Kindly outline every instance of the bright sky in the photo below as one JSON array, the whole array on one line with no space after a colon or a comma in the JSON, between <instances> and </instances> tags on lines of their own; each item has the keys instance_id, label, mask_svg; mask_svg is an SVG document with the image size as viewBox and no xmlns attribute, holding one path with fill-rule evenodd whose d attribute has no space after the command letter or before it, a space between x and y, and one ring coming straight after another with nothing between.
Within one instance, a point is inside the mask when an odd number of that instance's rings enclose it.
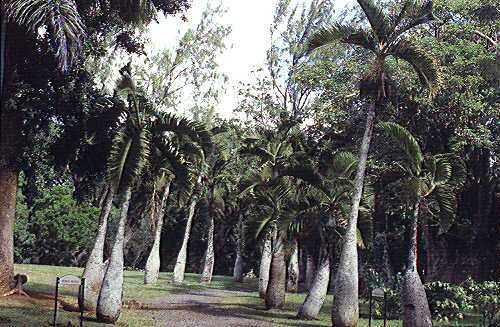
<instances>
[{"instance_id":1,"label":"bright sky","mask_svg":"<svg viewBox=\"0 0 500 327\"><path fill-rule=\"evenodd\" d=\"M237 88L240 81L247 82L251 81L251 71L264 63L266 52L270 44L270 35L269 30L276 0L254 0L250 1L234 0L222 0L222 4L228 11L222 22L232 26L232 32L229 36L228 45L232 45L220 58L221 71L229 77L226 94L222 97L218 112L224 117L230 117L237 102ZM202 13L208 3L216 6L220 0L194 0L191 8L186 15L188 22L183 22L175 17L162 18L158 24L154 23L150 26L149 33L154 48L160 49L171 46L178 34L184 32L189 26L196 26L200 19ZM337 0L336 8L340 9L346 4L355 0ZM302 0L308 4L310 0Z\"/></svg>"}]
</instances>

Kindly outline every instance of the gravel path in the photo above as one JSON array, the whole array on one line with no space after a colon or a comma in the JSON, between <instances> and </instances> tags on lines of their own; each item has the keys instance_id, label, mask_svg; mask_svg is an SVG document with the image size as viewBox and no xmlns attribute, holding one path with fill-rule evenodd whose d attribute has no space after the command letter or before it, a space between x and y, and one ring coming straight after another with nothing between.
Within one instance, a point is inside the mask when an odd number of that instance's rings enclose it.
<instances>
[{"instance_id":1,"label":"gravel path","mask_svg":"<svg viewBox=\"0 0 500 327\"><path fill-rule=\"evenodd\" d=\"M272 327L273 324L260 318L257 309L248 307L241 305L228 303L228 298L242 296L248 296L247 292L212 289L203 289L201 290L186 290L181 294L173 294L153 300L143 304L144 306L142 310L153 318L157 326L166 327Z\"/></svg>"}]
</instances>

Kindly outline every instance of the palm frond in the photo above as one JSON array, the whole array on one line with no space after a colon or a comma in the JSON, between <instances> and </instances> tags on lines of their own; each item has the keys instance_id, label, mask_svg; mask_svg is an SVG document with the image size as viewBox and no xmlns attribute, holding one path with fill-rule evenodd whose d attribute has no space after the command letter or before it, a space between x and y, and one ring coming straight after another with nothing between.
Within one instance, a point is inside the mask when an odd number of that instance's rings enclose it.
<instances>
[{"instance_id":1,"label":"palm frond","mask_svg":"<svg viewBox=\"0 0 500 327\"><path fill-rule=\"evenodd\" d=\"M440 158L435 161L435 172L433 178L434 176L434 184L439 185L447 184L451 176L452 172L452 165L444 158Z\"/></svg>"},{"instance_id":2,"label":"palm frond","mask_svg":"<svg viewBox=\"0 0 500 327\"><path fill-rule=\"evenodd\" d=\"M74 0L15 0L8 2L6 8L6 13L10 20L24 26L35 33L38 28L44 25L48 27L49 32L56 44L56 56L60 70L66 72L78 57L81 51L86 34L83 21L78 11Z\"/></svg>"},{"instance_id":3,"label":"palm frond","mask_svg":"<svg viewBox=\"0 0 500 327\"><path fill-rule=\"evenodd\" d=\"M373 36L368 31L354 27L346 26L339 24L332 24L332 25L323 27L316 31L308 41L307 50L309 53L319 48L320 48L332 45L338 42L353 45L358 45L368 50L375 52L377 51L377 44Z\"/></svg>"},{"instance_id":4,"label":"palm frond","mask_svg":"<svg viewBox=\"0 0 500 327\"><path fill-rule=\"evenodd\" d=\"M416 175L420 174L423 157L420 147L417 141L410 132L400 125L392 122L382 122L377 125L387 135L396 142L400 149L404 151L406 155L406 158L410 164Z\"/></svg>"},{"instance_id":5,"label":"palm frond","mask_svg":"<svg viewBox=\"0 0 500 327\"><path fill-rule=\"evenodd\" d=\"M155 16L156 12L155 7L152 1L148 0L111 0L111 8L117 12L119 17L126 23L130 24L139 25L143 25L149 23Z\"/></svg>"},{"instance_id":6,"label":"palm frond","mask_svg":"<svg viewBox=\"0 0 500 327\"><path fill-rule=\"evenodd\" d=\"M402 40L396 44L391 53L392 55L409 63L413 68L417 74L422 85L429 89L431 96L436 95L441 83L441 76L438 69L438 63L428 52L407 40Z\"/></svg>"},{"instance_id":7,"label":"palm frond","mask_svg":"<svg viewBox=\"0 0 500 327\"><path fill-rule=\"evenodd\" d=\"M162 112L164 113L157 113L154 120L151 125L151 132L156 135L161 135L167 132L172 132L182 136L187 136L190 140L195 142L201 146L206 156L212 151L213 147L212 137L210 133L203 124L192 121L186 118L176 116L172 114Z\"/></svg>"},{"instance_id":8,"label":"palm frond","mask_svg":"<svg viewBox=\"0 0 500 327\"><path fill-rule=\"evenodd\" d=\"M446 233L452 225L455 216L456 204L456 198L453 192L452 188L446 185L438 185L433 192L433 196L436 200L438 204L440 217L439 221L440 227L440 233Z\"/></svg>"},{"instance_id":9,"label":"palm frond","mask_svg":"<svg viewBox=\"0 0 500 327\"><path fill-rule=\"evenodd\" d=\"M273 153L269 152L268 149L261 147L243 147L238 151L241 155L248 156L254 156L258 157L264 162L269 161L273 161L274 157Z\"/></svg>"},{"instance_id":10,"label":"palm frond","mask_svg":"<svg viewBox=\"0 0 500 327\"><path fill-rule=\"evenodd\" d=\"M129 129L121 129L114 137L112 147L108 160L108 172L107 177L109 182L117 188L119 193L132 185L133 181L139 176L146 163L149 156L149 134L147 130L133 131Z\"/></svg>"},{"instance_id":11,"label":"palm frond","mask_svg":"<svg viewBox=\"0 0 500 327\"><path fill-rule=\"evenodd\" d=\"M384 41L388 35L392 32L391 29L390 21L386 14L383 12L382 8L377 5L373 0L358 0L358 2L366 16L372 28L375 32L379 40L380 41Z\"/></svg>"},{"instance_id":12,"label":"palm frond","mask_svg":"<svg viewBox=\"0 0 500 327\"><path fill-rule=\"evenodd\" d=\"M332 171L335 176L343 176L347 177L351 175L355 171L357 162L357 157L353 154L349 152L338 152L334 157L331 163Z\"/></svg>"},{"instance_id":13,"label":"palm frond","mask_svg":"<svg viewBox=\"0 0 500 327\"><path fill-rule=\"evenodd\" d=\"M435 19L433 12L433 2L430 0L426 1L413 1L412 5L408 8L404 16L400 20L407 18L398 30L396 34L400 35L413 28L419 25L426 24L430 22ZM410 17L404 17L408 15Z\"/></svg>"}]
</instances>

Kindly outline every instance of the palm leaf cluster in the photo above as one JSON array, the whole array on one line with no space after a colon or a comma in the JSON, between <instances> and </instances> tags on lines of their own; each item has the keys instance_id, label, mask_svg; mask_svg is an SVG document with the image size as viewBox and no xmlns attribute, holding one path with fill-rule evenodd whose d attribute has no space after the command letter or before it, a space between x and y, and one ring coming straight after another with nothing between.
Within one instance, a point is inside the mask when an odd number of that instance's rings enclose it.
<instances>
[{"instance_id":1,"label":"palm leaf cluster","mask_svg":"<svg viewBox=\"0 0 500 327\"><path fill-rule=\"evenodd\" d=\"M86 34L84 24L78 10L74 0L12 0L5 3L7 17L12 21L24 26L36 34L39 28L46 28L54 41L56 47L55 54L61 71L66 72L78 57L81 51Z\"/></svg>"},{"instance_id":2,"label":"palm leaf cluster","mask_svg":"<svg viewBox=\"0 0 500 327\"><path fill-rule=\"evenodd\" d=\"M424 155L416 139L403 127L395 123L389 122L385 122L378 125L381 130L395 143L404 154L403 160L397 163L397 168L400 177L398 181L402 186L404 192L400 195L407 201L411 207L425 200L429 203L430 206L435 205L439 213L439 221L442 232L446 232L450 227L454 217L456 206L456 198L455 194L456 190L462 186L465 180L465 165L461 159L452 154Z\"/></svg>"},{"instance_id":3,"label":"palm leaf cluster","mask_svg":"<svg viewBox=\"0 0 500 327\"><path fill-rule=\"evenodd\" d=\"M364 26L345 25L341 23L335 23L323 26L310 39L308 45L308 51L312 51L338 42L358 46L372 53L375 57L372 67L365 78L370 83L376 85L376 97L381 98L387 96L386 84L388 76L384 66L386 58L391 57L402 60L411 65L417 74L423 86L429 89L431 94L435 94L440 85L440 77L436 60L416 42L405 36L408 31L418 26L431 22L434 18L432 14L432 1L425 1L405 0L400 5L398 13L394 15L389 15L378 5L372 0L358 0L371 28L369 30Z\"/></svg>"}]
</instances>

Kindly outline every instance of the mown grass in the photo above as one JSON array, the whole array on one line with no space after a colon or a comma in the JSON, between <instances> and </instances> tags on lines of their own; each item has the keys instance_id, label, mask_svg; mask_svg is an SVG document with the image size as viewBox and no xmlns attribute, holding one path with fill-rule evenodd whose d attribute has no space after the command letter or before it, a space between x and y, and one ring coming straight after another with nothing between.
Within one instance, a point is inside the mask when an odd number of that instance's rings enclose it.
<instances>
[{"instance_id":1,"label":"mown grass","mask_svg":"<svg viewBox=\"0 0 500 327\"><path fill-rule=\"evenodd\" d=\"M172 277L172 273L161 273L157 285L143 285L143 273L139 271L126 271L124 278L125 282L124 297L125 302L135 301L140 302L173 294L187 293L191 290L199 290L210 288L240 291L246 292L224 298L220 306L227 309L228 314L239 317L271 322L276 326L331 326L330 314L332 297L328 296L327 300L321 311L319 320L313 321L297 320L295 316L298 308L305 298L305 294L287 294L286 307L282 310L264 311L263 301L258 296L256 279L247 280L243 283L234 283L230 277L222 276L214 276L213 281L210 285L199 284L199 274L186 274L185 283L181 286L175 285L170 282ZM53 307L53 298L35 296L31 299L17 297L0 298L0 326L30 326L47 326L52 321ZM47 266L39 265L16 265L16 273L25 273L30 278L25 289L33 294L45 293L50 295L54 293L56 277L71 274L79 276L82 272L81 268ZM126 305L116 326L131 327L135 326L148 327L155 327L154 320L142 310L129 309ZM65 302L76 304L77 288L70 286L60 288L60 294ZM460 322L436 323L435 326L479 326L478 317L470 316ZM70 320L76 325L79 313L65 311L60 308L58 321L66 324ZM368 326L368 306L361 302L360 311L361 318L358 326L363 327ZM89 319L84 325L91 327L101 327L106 325ZM401 321L390 320L386 326L392 327L401 326ZM382 326L382 320L373 320L371 326Z\"/></svg>"}]
</instances>

